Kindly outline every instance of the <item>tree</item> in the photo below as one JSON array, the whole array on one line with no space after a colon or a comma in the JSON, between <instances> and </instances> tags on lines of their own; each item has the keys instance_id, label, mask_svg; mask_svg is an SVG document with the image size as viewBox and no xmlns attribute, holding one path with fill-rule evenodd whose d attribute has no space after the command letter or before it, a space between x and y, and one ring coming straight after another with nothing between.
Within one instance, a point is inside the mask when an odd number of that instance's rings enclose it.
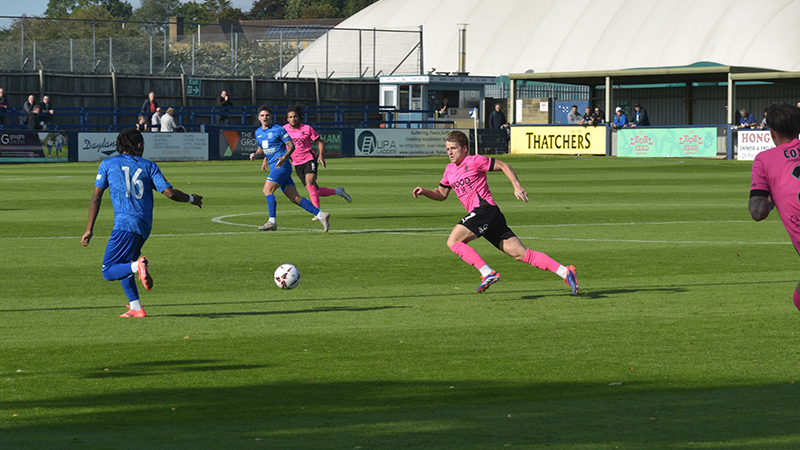
<instances>
[{"instance_id":1,"label":"tree","mask_svg":"<svg viewBox=\"0 0 800 450\"><path fill-rule=\"evenodd\" d=\"M246 15L246 19L251 20L281 20L285 18L286 14L286 0L257 0L253 2L251 10Z\"/></svg>"},{"instance_id":2,"label":"tree","mask_svg":"<svg viewBox=\"0 0 800 450\"><path fill-rule=\"evenodd\" d=\"M101 6L104 10L108 12L108 17L124 19L128 19L132 15L133 9L132 5L126 1L122 0L49 0L47 9L43 15L48 18L71 18L77 12L81 10L86 10L96 6Z\"/></svg>"},{"instance_id":3,"label":"tree","mask_svg":"<svg viewBox=\"0 0 800 450\"><path fill-rule=\"evenodd\" d=\"M180 0L141 0L140 7L135 10L133 14L132 19L139 21L148 22L139 26L145 34L160 34L164 32L168 26L167 24L169 17L175 15L181 5Z\"/></svg>"}]
</instances>

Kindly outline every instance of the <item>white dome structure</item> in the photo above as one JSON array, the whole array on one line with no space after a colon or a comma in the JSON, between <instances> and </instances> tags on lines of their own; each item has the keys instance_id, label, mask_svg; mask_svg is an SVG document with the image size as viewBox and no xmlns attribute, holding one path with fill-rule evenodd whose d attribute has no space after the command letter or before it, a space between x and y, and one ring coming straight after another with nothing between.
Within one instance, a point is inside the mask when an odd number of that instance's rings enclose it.
<instances>
[{"instance_id":1,"label":"white dome structure","mask_svg":"<svg viewBox=\"0 0 800 450\"><path fill-rule=\"evenodd\" d=\"M573 72L686 66L703 61L729 66L750 67L784 71L800 71L800 53L796 50L800 37L800 0L771 0L767 2L702 0L642 1L570 0L381 0L339 24L336 29L390 29L423 30L422 62L413 57L401 65L399 61L382 64L381 71L384 76L399 66L404 75L429 71L454 72L458 70L458 24L467 24L465 71L475 76L497 76L512 73ZM320 38L301 54L302 77L313 76L315 69L318 76L351 77L358 70L332 69L335 64L352 64L352 58L360 58L361 70L370 77L377 68L364 70L377 59L362 34L361 53L357 44L334 46ZM297 61L292 61L283 68L288 76L296 76ZM381 56L384 43L379 41L374 53ZM413 45L405 44L407 54L414 54Z\"/></svg>"}]
</instances>

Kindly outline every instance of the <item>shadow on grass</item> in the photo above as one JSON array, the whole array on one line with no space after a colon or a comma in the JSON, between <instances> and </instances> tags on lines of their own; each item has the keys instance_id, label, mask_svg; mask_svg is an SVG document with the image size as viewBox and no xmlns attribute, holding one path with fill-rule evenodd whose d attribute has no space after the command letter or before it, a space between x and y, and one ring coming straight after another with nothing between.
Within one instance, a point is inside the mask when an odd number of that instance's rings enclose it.
<instances>
[{"instance_id":1,"label":"shadow on grass","mask_svg":"<svg viewBox=\"0 0 800 450\"><path fill-rule=\"evenodd\" d=\"M298 314L328 312L356 312L375 311L391 309L411 308L408 306L393 306L363 307L340 306L338 307L317 307L309 309L282 311L258 311L236 312L213 313L177 314L160 314L156 317L193 317L216 318L243 316L264 316L275 315Z\"/></svg>"},{"instance_id":2,"label":"shadow on grass","mask_svg":"<svg viewBox=\"0 0 800 450\"><path fill-rule=\"evenodd\" d=\"M119 392L30 401L1 401L0 408L6 414L0 427L0 439L4 449L57 448L171 449L260 448L325 449L331 448L436 449L541 448L564 449L671 449L698 448L714 450L751 448L791 450L800 445L800 431L797 427L799 386L791 384L690 389L644 383L610 386L606 383L559 383L420 380L416 382L392 380L319 383L301 381L281 383L255 382L269 377L269 368L253 367L247 381L240 379L238 386L215 379L214 361L202 361L198 367L212 373L197 382L204 387L163 388L155 377L148 388L124 389ZM126 365L126 376L153 375L151 366ZM158 362L158 370L185 371L186 361ZM297 377L314 377L308 372ZM221 365L227 371L233 365Z\"/></svg>"},{"instance_id":3,"label":"shadow on grass","mask_svg":"<svg viewBox=\"0 0 800 450\"><path fill-rule=\"evenodd\" d=\"M124 366L99 369L86 374L84 378L91 379L98 379L121 378L155 376L161 376L179 373L200 372L234 371L251 370L270 367L266 365L234 364L221 364L221 361L211 360L176 360L172 361L156 361L128 364Z\"/></svg>"}]
</instances>

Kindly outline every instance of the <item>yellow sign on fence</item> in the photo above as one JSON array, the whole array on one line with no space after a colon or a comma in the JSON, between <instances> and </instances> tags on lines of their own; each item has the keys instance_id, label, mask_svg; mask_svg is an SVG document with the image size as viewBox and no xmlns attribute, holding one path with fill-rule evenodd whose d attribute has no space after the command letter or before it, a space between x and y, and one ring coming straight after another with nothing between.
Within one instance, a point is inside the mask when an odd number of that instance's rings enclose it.
<instances>
[{"instance_id":1,"label":"yellow sign on fence","mask_svg":"<svg viewBox=\"0 0 800 450\"><path fill-rule=\"evenodd\" d=\"M511 130L510 150L512 154L573 154L606 155L607 128L603 126L513 126Z\"/></svg>"}]
</instances>

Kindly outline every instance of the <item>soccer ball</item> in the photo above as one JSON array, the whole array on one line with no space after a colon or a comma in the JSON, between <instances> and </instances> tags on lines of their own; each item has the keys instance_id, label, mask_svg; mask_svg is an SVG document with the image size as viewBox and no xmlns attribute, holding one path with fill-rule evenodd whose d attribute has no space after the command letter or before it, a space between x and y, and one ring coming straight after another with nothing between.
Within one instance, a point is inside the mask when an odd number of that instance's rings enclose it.
<instances>
[{"instance_id":1,"label":"soccer ball","mask_svg":"<svg viewBox=\"0 0 800 450\"><path fill-rule=\"evenodd\" d=\"M283 264L277 268L274 273L274 279L277 286L283 289L293 289L299 284L300 278L299 270L293 264Z\"/></svg>"}]
</instances>

